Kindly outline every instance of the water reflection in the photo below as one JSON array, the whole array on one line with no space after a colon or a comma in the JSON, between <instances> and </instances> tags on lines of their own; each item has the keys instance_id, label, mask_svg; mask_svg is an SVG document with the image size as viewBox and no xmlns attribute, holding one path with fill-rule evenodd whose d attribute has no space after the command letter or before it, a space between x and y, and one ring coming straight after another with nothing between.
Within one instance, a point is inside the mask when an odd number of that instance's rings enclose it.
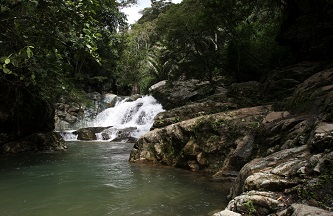
<instances>
[{"instance_id":1,"label":"water reflection","mask_svg":"<svg viewBox=\"0 0 333 216\"><path fill-rule=\"evenodd\" d=\"M91 215L205 215L215 209L222 208L225 204L224 198L228 192L226 185L209 181L207 178L197 173L171 168L152 165L132 164L128 162L128 156L133 144L113 143L71 142L67 153L23 155L6 156L0 159L0 186L1 198L0 215L44 215L69 215L74 216Z\"/></svg>"}]
</instances>

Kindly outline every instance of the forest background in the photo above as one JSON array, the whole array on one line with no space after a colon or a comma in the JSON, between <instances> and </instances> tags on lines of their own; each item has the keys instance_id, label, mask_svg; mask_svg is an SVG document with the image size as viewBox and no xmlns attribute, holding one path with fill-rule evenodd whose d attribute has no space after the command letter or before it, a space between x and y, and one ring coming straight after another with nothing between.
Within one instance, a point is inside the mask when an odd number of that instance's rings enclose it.
<instances>
[{"instance_id":1,"label":"forest background","mask_svg":"<svg viewBox=\"0 0 333 216\"><path fill-rule=\"evenodd\" d=\"M27 89L38 97L42 97L52 103L58 100L64 94L79 98L83 91L111 92L121 95L126 95L138 93L145 94L151 85L162 80L174 80L194 78L214 82L214 77L225 76L232 82L238 82L252 80L263 80L269 71L303 59L323 56L312 52L310 57L301 43L296 43L291 39L296 32L291 28L297 17L301 16L299 7L294 0L263 0L259 1L241 0L184 0L178 5L165 0L151 0L151 7L141 10L142 16L134 25L127 24L125 14L121 12L122 8L135 4L135 0L126 1L106 0L81 0L77 1L63 0L6 0L1 3L0 20L0 79L1 85ZM315 19L325 19L324 15L332 13L332 5L329 1L321 0L314 3L313 10L321 16ZM315 21L311 21L302 29L297 29L297 36L307 40L312 39L319 32L309 31ZM322 46L331 46L323 42Z\"/></svg>"}]
</instances>

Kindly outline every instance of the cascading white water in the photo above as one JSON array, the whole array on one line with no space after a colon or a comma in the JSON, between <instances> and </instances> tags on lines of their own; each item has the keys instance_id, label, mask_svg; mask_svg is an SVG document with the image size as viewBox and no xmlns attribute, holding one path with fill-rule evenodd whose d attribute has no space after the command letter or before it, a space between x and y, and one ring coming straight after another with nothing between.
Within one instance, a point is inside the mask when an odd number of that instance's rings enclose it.
<instances>
[{"instance_id":1,"label":"cascading white water","mask_svg":"<svg viewBox=\"0 0 333 216\"><path fill-rule=\"evenodd\" d=\"M96 135L98 140L113 140L120 137L131 137L138 138L150 129L153 124L154 118L160 112L164 111L161 105L151 96L144 96L134 101L128 101L125 99L117 103L115 107L109 108L103 111L97 115L95 119L87 123L87 127L111 127ZM73 137L70 137L70 140L73 140Z\"/></svg>"}]
</instances>

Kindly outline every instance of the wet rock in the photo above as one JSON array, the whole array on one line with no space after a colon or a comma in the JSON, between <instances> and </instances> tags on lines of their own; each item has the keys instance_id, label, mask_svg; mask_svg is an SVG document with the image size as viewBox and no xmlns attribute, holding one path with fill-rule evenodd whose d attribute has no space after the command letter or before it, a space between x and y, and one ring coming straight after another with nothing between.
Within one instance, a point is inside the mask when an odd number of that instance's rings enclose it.
<instances>
[{"instance_id":1,"label":"wet rock","mask_svg":"<svg viewBox=\"0 0 333 216\"><path fill-rule=\"evenodd\" d=\"M102 96L102 100L103 104L107 107L114 107L116 103L118 100L118 96L114 94L108 93L107 93Z\"/></svg>"},{"instance_id":2,"label":"wet rock","mask_svg":"<svg viewBox=\"0 0 333 216\"><path fill-rule=\"evenodd\" d=\"M237 146L235 150L230 156L230 158L228 162L228 166L236 167L235 168L236 170L240 170L250 159L253 149L254 145L253 147L254 137L251 135L247 135L245 136L240 138L235 141L236 146Z\"/></svg>"},{"instance_id":3,"label":"wet rock","mask_svg":"<svg viewBox=\"0 0 333 216\"><path fill-rule=\"evenodd\" d=\"M118 129L117 130L117 139L126 139L130 138L132 133L136 131L138 129L135 127L126 127L128 128Z\"/></svg>"},{"instance_id":4,"label":"wet rock","mask_svg":"<svg viewBox=\"0 0 333 216\"><path fill-rule=\"evenodd\" d=\"M55 109L56 109L54 118L55 120L55 129L58 130L68 129L69 128L76 123L82 119L84 115L84 111L83 106L78 104L74 102L65 102L65 98L64 100L63 98L64 102L56 103L55 105Z\"/></svg>"},{"instance_id":5,"label":"wet rock","mask_svg":"<svg viewBox=\"0 0 333 216\"><path fill-rule=\"evenodd\" d=\"M111 126L109 127L94 127L82 128L74 132L72 133L79 136L76 138L79 140L91 141L92 140L97 140L96 132L97 133L101 133L105 130L111 127Z\"/></svg>"}]
</instances>

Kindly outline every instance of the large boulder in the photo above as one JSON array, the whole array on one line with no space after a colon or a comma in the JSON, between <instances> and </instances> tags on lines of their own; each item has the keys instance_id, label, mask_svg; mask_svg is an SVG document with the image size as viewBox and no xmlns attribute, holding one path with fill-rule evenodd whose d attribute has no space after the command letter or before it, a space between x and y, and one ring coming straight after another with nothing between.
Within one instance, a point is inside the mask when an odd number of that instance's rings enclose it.
<instances>
[{"instance_id":1,"label":"large boulder","mask_svg":"<svg viewBox=\"0 0 333 216\"><path fill-rule=\"evenodd\" d=\"M319 72L323 70L323 64L320 62L314 62L304 61L302 62L288 66L282 69L276 70L271 71L263 82L261 91L265 93L263 96L264 100L269 101L274 101L279 102L284 100L288 97L293 94L298 85L302 83L307 79L314 74Z\"/></svg>"},{"instance_id":2,"label":"large boulder","mask_svg":"<svg viewBox=\"0 0 333 216\"><path fill-rule=\"evenodd\" d=\"M296 185L302 183L302 178L295 178L300 175L299 171L302 167L306 167L308 164L307 162L311 156L306 145L296 148L283 150L275 153L263 158L258 158L246 164L241 170L230 192L230 196L233 198L242 193L246 191L254 190L277 191L282 191L288 188L291 188Z\"/></svg>"},{"instance_id":3,"label":"large boulder","mask_svg":"<svg viewBox=\"0 0 333 216\"><path fill-rule=\"evenodd\" d=\"M153 127L152 125L151 130L156 128L160 128L182 121L206 115L232 110L238 108L238 102L231 102L231 99L227 97L228 89L224 87L221 82L219 87L218 84L214 94L209 94L202 98L193 102L189 102L185 105L181 105L178 107L171 109L165 111L160 113L155 117ZM151 88L155 89L160 86L158 82L154 88ZM167 82L162 82L163 86ZM218 79L217 81L214 83L218 83Z\"/></svg>"},{"instance_id":4,"label":"large boulder","mask_svg":"<svg viewBox=\"0 0 333 216\"><path fill-rule=\"evenodd\" d=\"M154 121L153 125L151 129L152 130L156 128L161 128L175 123L194 118L205 115L222 112L224 111L236 109L237 108L237 104L232 103L228 102L217 102L209 100L208 101L200 102L195 102L163 112L159 113L154 119Z\"/></svg>"},{"instance_id":5,"label":"large boulder","mask_svg":"<svg viewBox=\"0 0 333 216\"><path fill-rule=\"evenodd\" d=\"M164 109L170 109L184 105L189 102L198 100L206 97L211 94L215 92L215 87L211 83L207 81L201 81L193 79L191 80L181 81L169 82L163 81L159 84L155 84L150 90L150 92L154 98L156 98L162 105Z\"/></svg>"},{"instance_id":6,"label":"large boulder","mask_svg":"<svg viewBox=\"0 0 333 216\"><path fill-rule=\"evenodd\" d=\"M55 110L56 108L54 120L55 118L55 129L60 131L62 130L71 128L71 125L73 125L83 119L84 114L84 110L83 106L78 103L71 101L73 102L60 102L55 104Z\"/></svg>"},{"instance_id":7,"label":"large boulder","mask_svg":"<svg viewBox=\"0 0 333 216\"><path fill-rule=\"evenodd\" d=\"M305 112L310 113L319 114L323 117L328 121L333 121L333 68L330 68L317 73L308 78L302 84L298 85L294 92L292 96L288 99L286 108L295 112Z\"/></svg>"},{"instance_id":8,"label":"large boulder","mask_svg":"<svg viewBox=\"0 0 333 216\"><path fill-rule=\"evenodd\" d=\"M169 125L163 128L153 130L147 133L139 139L131 153L130 158L132 162L147 161L185 168L193 170L203 170L207 172L214 173L218 171L229 174L240 169L252 156L252 142L250 132L258 127L264 116L270 111L271 107L267 106L247 108L231 111L218 113L199 117ZM229 160L227 167L223 165ZM243 140L239 139L243 136Z\"/></svg>"},{"instance_id":9,"label":"large boulder","mask_svg":"<svg viewBox=\"0 0 333 216\"><path fill-rule=\"evenodd\" d=\"M107 127L93 127L81 128L78 130L73 132L73 134L77 135L77 139L80 140L88 141L97 140L97 136L96 135L97 133L101 133L105 130L110 128L111 126Z\"/></svg>"}]
</instances>

